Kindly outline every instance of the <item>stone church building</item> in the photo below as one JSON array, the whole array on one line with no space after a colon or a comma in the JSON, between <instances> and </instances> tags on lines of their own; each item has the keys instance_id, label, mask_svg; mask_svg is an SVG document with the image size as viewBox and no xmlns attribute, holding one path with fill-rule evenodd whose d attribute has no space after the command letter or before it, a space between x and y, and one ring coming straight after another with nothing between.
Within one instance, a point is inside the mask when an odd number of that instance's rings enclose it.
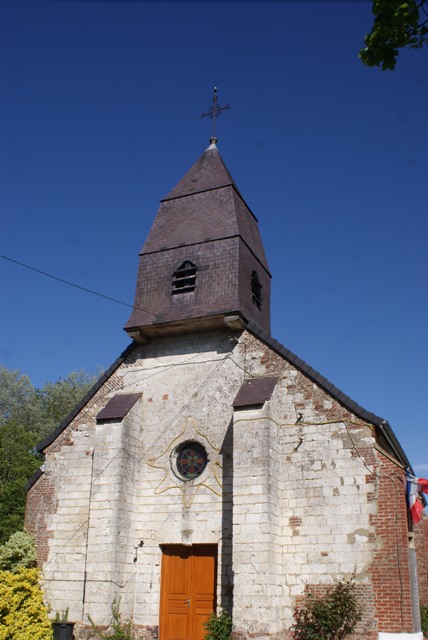
<instances>
[{"instance_id":1,"label":"stone church building","mask_svg":"<svg viewBox=\"0 0 428 640\"><path fill-rule=\"evenodd\" d=\"M80 638L91 617L98 624L109 623L112 603L120 601L121 612L154 640L203 640L205 622L213 610L223 608L232 614L235 637L243 639L290 638L294 607L308 584L320 590L340 579L355 578L363 615L354 639L421 638L416 554L405 500L405 467L410 464L387 421L364 409L270 335L270 273L256 219L226 167L212 137L210 146L162 201L140 256L134 308L125 328L132 342L66 420L39 447L46 462L28 484L26 528L35 534L46 597L53 613L68 609Z\"/></svg>"}]
</instances>

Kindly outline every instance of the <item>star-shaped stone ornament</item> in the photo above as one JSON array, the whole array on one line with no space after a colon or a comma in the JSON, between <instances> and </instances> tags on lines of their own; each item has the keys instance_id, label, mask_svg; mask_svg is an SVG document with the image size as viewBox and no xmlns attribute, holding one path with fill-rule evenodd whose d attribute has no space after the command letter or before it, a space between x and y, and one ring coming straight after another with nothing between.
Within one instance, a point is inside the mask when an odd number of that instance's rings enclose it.
<instances>
[{"instance_id":1,"label":"star-shaped stone ornament","mask_svg":"<svg viewBox=\"0 0 428 640\"><path fill-rule=\"evenodd\" d=\"M194 418L190 416L186 419L184 429L167 444L162 453L146 461L149 466L163 471L163 477L153 492L158 495L168 491L177 490L181 492L183 503L186 508L190 508L200 488L204 487L218 496L222 496L222 470L220 449L214 445L198 426Z\"/></svg>"}]
</instances>

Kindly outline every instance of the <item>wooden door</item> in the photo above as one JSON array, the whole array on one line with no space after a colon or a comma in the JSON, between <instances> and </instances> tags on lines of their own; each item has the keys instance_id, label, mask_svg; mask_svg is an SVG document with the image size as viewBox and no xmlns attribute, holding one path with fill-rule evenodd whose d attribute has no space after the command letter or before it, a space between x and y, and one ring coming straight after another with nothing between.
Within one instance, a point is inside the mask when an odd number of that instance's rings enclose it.
<instances>
[{"instance_id":1,"label":"wooden door","mask_svg":"<svg viewBox=\"0 0 428 640\"><path fill-rule=\"evenodd\" d=\"M215 589L216 581L217 549L216 545L197 545L193 546L171 545L163 548L161 582L160 631L160 640L203 640L206 630L203 623L208 620L215 609Z\"/></svg>"}]
</instances>

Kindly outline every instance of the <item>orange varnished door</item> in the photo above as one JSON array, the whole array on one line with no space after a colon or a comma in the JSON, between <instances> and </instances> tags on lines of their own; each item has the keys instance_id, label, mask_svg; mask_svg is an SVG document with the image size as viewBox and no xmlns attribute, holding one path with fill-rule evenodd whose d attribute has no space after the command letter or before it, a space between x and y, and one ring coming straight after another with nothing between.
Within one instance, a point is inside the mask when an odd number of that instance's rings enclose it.
<instances>
[{"instance_id":1,"label":"orange varnished door","mask_svg":"<svg viewBox=\"0 0 428 640\"><path fill-rule=\"evenodd\" d=\"M196 547L195 555L192 556L192 579L191 602L191 612L190 635L188 640L201 640L205 637L206 631L204 624L209 618L215 609L216 556L216 549L211 548L199 549Z\"/></svg>"},{"instance_id":2,"label":"orange varnished door","mask_svg":"<svg viewBox=\"0 0 428 640\"><path fill-rule=\"evenodd\" d=\"M160 640L203 640L206 630L203 623L208 620L215 608L215 596L217 549L215 545L199 545L191 546L172 545L164 547L162 560L160 621Z\"/></svg>"}]
</instances>

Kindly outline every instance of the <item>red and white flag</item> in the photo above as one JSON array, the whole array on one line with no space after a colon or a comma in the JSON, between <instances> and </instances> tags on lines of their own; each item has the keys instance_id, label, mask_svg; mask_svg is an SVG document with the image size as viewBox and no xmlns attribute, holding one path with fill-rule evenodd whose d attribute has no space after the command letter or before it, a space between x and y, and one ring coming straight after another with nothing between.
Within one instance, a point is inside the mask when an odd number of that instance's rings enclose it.
<instances>
[{"instance_id":1,"label":"red and white flag","mask_svg":"<svg viewBox=\"0 0 428 640\"><path fill-rule=\"evenodd\" d=\"M419 497L419 493L423 493L428 494L428 479L417 478L408 473L406 474L407 486L407 497L412 523L416 524L420 521L422 512L425 507Z\"/></svg>"}]
</instances>

